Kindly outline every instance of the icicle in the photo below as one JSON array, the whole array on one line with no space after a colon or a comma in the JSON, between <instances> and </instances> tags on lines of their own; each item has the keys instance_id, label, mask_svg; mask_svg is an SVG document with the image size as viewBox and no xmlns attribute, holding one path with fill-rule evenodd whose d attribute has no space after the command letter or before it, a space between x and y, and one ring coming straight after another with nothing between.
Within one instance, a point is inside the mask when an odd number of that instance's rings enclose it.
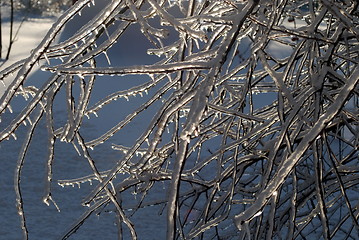
<instances>
[{"instance_id":1,"label":"icicle","mask_svg":"<svg viewBox=\"0 0 359 240\"><path fill-rule=\"evenodd\" d=\"M51 205L49 203L49 199L45 197L43 200L43 201L47 206Z\"/></svg>"},{"instance_id":2,"label":"icicle","mask_svg":"<svg viewBox=\"0 0 359 240\"><path fill-rule=\"evenodd\" d=\"M110 36L108 32L107 28L105 24L102 24L102 28L103 27L106 34L109 39L110 39Z\"/></svg>"},{"instance_id":3,"label":"icicle","mask_svg":"<svg viewBox=\"0 0 359 240\"><path fill-rule=\"evenodd\" d=\"M149 139L147 137L145 140L148 146L150 146Z\"/></svg>"},{"instance_id":4,"label":"icicle","mask_svg":"<svg viewBox=\"0 0 359 240\"><path fill-rule=\"evenodd\" d=\"M82 15L81 10L78 12L79 17L80 16Z\"/></svg>"},{"instance_id":5,"label":"icicle","mask_svg":"<svg viewBox=\"0 0 359 240\"><path fill-rule=\"evenodd\" d=\"M16 133L11 133L11 136L15 139L13 140L17 140L17 138L15 134Z\"/></svg>"},{"instance_id":6,"label":"icicle","mask_svg":"<svg viewBox=\"0 0 359 240\"><path fill-rule=\"evenodd\" d=\"M91 0L91 1L93 5L94 7L95 5L95 0Z\"/></svg>"},{"instance_id":7,"label":"icicle","mask_svg":"<svg viewBox=\"0 0 359 240\"><path fill-rule=\"evenodd\" d=\"M128 102L129 100L129 99L127 95L125 95L124 97Z\"/></svg>"},{"instance_id":8,"label":"icicle","mask_svg":"<svg viewBox=\"0 0 359 240\"><path fill-rule=\"evenodd\" d=\"M4 80L0 79L2 80L0 80L4 87L6 87Z\"/></svg>"},{"instance_id":9,"label":"icicle","mask_svg":"<svg viewBox=\"0 0 359 240\"><path fill-rule=\"evenodd\" d=\"M9 105L7 105L7 107L10 113L13 113L12 107Z\"/></svg>"},{"instance_id":10,"label":"icicle","mask_svg":"<svg viewBox=\"0 0 359 240\"><path fill-rule=\"evenodd\" d=\"M109 65L111 65L111 62L106 51L103 52L103 53L105 56Z\"/></svg>"},{"instance_id":11,"label":"icicle","mask_svg":"<svg viewBox=\"0 0 359 240\"><path fill-rule=\"evenodd\" d=\"M154 74L149 74L149 76L153 82L155 82L155 78Z\"/></svg>"},{"instance_id":12,"label":"icicle","mask_svg":"<svg viewBox=\"0 0 359 240\"><path fill-rule=\"evenodd\" d=\"M199 136L199 132L196 128L194 131L194 136L197 137Z\"/></svg>"},{"instance_id":13,"label":"icicle","mask_svg":"<svg viewBox=\"0 0 359 240\"><path fill-rule=\"evenodd\" d=\"M77 75L80 79L84 79L84 76L82 74L78 73Z\"/></svg>"},{"instance_id":14,"label":"icicle","mask_svg":"<svg viewBox=\"0 0 359 240\"><path fill-rule=\"evenodd\" d=\"M46 53L43 54L46 61L49 66L50 64L50 62L48 58Z\"/></svg>"},{"instance_id":15,"label":"icicle","mask_svg":"<svg viewBox=\"0 0 359 240\"><path fill-rule=\"evenodd\" d=\"M93 112L93 114L96 116L94 117L98 117L98 116L97 112Z\"/></svg>"},{"instance_id":16,"label":"icicle","mask_svg":"<svg viewBox=\"0 0 359 240\"><path fill-rule=\"evenodd\" d=\"M83 114L88 118L86 119L90 119L89 115L87 113Z\"/></svg>"},{"instance_id":17,"label":"icicle","mask_svg":"<svg viewBox=\"0 0 359 240\"><path fill-rule=\"evenodd\" d=\"M79 190L81 186L80 182L77 182L77 183Z\"/></svg>"},{"instance_id":18,"label":"icicle","mask_svg":"<svg viewBox=\"0 0 359 240\"><path fill-rule=\"evenodd\" d=\"M29 116L26 117L26 118L30 125L31 127L32 123L32 122Z\"/></svg>"},{"instance_id":19,"label":"icicle","mask_svg":"<svg viewBox=\"0 0 359 240\"><path fill-rule=\"evenodd\" d=\"M170 82L173 82L172 78L170 74L167 74L167 78L168 78Z\"/></svg>"},{"instance_id":20,"label":"icicle","mask_svg":"<svg viewBox=\"0 0 359 240\"><path fill-rule=\"evenodd\" d=\"M258 211L257 213L253 215L253 219L254 218L261 215L262 213L262 211Z\"/></svg>"},{"instance_id":21,"label":"icicle","mask_svg":"<svg viewBox=\"0 0 359 240\"><path fill-rule=\"evenodd\" d=\"M90 9L91 5L89 2L87 5Z\"/></svg>"},{"instance_id":22,"label":"icicle","mask_svg":"<svg viewBox=\"0 0 359 240\"><path fill-rule=\"evenodd\" d=\"M20 91L23 92L24 92L24 89L22 85L20 85L19 88Z\"/></svg>"}]
</instances>

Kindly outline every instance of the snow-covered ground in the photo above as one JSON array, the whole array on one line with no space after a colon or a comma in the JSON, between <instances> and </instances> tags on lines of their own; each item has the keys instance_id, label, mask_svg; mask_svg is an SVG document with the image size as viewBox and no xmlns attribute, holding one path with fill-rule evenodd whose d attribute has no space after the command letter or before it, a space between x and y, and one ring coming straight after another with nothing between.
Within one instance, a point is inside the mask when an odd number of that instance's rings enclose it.
<instances>
[{"instance_id":1,"label":"snow-covered ground","mask_svg":"<svg viewBox=\"0 0 359 240\"><path fill-rule=\"evenodd\" d=\"M4 9L2 15L5 15L5 22L3 19L2 26L2 38L3 46L0 63L0 71L4 69L14 63L29 56L31 50L35 48L41 41L57 18L53 17L42 17L38 16L37 18L34 17L25 19L23 22L21 17L17 17L15 21L13 30L16 35L15 40L12 46L10 54L9 59L5 61L4 59L7 53L8 48L9 44L10 24L6 16L10 10ZM6 87L10 84L11 78L5 79L5 85L0 83L0 98L4 92Z\"/></svg>"},{"instance_id":2,"label":"snow-covered ground","mask_svg":"<svg viewBox=\"0 0 359 240\"><path fill-rule=\"evenodd\" d=\"M48 206L41 201L44 185L44 161L46 153L43 149L46 144L47 133L44 127L34 135L36 144L33 145L33 151L28 152L26 162L24 166L24 176L21 181L24 198L24 210L26 214L29 231L29 239L51 239L57 239L83 213L84 209L80 207L79 202L83 196L86 196L91 189L90 185L82 185L81 189L68 187L63 188L56 184L57 179L72 178L77 175L78 169L83 169L83 159L79 158L76 152L72 151L60 144L57 148L56 169L54 173L53 195L60 208L61 212L57 212L56 208L52 205ZM13 177L16 161L25 132L23 128L17 135L17 141L4 141L0 146L0 173L0 187L2 194L0 194L0 239L21 239L20 219L16 211ZM30 18L23 22L11 52L10 59L1 66L0 71L15 62L29 56L31 51L38 45L56 20L56 18L37 17L39 18ZM97 222L95 218L90 219L88 224L82 227L75 239L102 239L105 234L107 239L114 239L117 235L114 216L110 213L103 213ZM115 54L109 55L113 64L131 64L145 60L147 56L140 58L129 50L133 50L145 52L147 44L138 44L138 37L133 37L131 33L124 41L125 46L120 49L116 48ZM138 221L140 216L135 215L133 219L142 230L139 234L140 239L155 239L165 234L165 226L160 226L155 235L151 235L154 226L159 226L159 219L165 216L152 216L149 212L150 220L142 219ZM104 109L101 115L97 118L91 117L96 128L86 130L86 135L94 137L106 130L101 128L104 122L117 120L119 114L114 117L112 111ZM86 20L87 16L83 13L82 17L76 16L77 18L64 28L57 41L69 38L81 25L80 19ZM114 153L106 150L99 151L100 157L95 153L91 153L94 158L103 159L103 169L109 169L117 158ZM107 79L97 86L98 91L94 94L93 98L102 98L102 95L114 89L114 84L118 86L118 81ZM5 22L3 26L3 40L8 39L9 23ZM10 78L4 85L0 83L0 98L11 81ZM45 72L33 68L31 78L36 78ZM126 141L135 140L138 133L134 134L128 134ZM3 116L1 125L5 126L10 120ZM5 42L2 56L5 56L7 43ZM22 21L15 21L16 30ZM146 124L142 122L137 124L144 127ZM125 87L131 83L122 83ZM102 4L96 3L99 9ZM133 79L132 83L140 80ZM90 236L82 238L81 235ZM155 58L153 55L147 58ZM123 142L116 142L123 145ZM149 211L148 208L142 211Z\"/></svg>"}]
</instances>

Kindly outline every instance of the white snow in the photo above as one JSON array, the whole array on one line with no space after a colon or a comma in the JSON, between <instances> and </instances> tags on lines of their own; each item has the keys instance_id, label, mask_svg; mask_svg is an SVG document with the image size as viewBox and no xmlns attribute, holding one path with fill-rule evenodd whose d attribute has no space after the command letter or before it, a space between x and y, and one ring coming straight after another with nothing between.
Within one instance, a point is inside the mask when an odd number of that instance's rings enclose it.
<instances>
[{"instance_id":1,"label":"white snow","mask_svg":"<svg viewBox=\"0 0 359 240\"><path fill-rule=\"evenodd\" d=\"M2 58L0 61L0 71L4 69L14 63L29 56L32 49L34 49L41 41L57 18L54 17L50 18L40 17L38 18L29 18L22 22L17 19L14 23L14 34L19 28L19 30L11 49L9 60L4 61L7 51L9 44L10 22L3 22L1 28L2 26L2 39L3 41ZM6 90L3 84L0 84L0 98ZM8 87L12 79L13 78L5 78L5 86Z\"/></svg>"}]
</instances>

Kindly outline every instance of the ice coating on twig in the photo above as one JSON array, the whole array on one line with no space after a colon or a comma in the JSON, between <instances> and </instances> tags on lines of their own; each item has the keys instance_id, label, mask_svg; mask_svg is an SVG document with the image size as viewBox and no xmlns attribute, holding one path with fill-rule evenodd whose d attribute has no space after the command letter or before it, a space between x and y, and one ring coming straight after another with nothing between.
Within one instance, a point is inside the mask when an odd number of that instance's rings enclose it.
<instances>
[{"instance_id":1,"label":"ice coating on twig","mask_svg":"<svg viewBox=\"0 0 359 240\"><path fill-rule=\"evenodd\" d=\"M344 231L348 238L355 238L359 230L357 211L358 201L353 195L357 193L358 163L358 38L357 2L351 1L255 1L141 0L108 1L76 32L60 43L52 43L62 28L81 12L81 18L86 17L85 5L93 9L96 2L83 0L78 2L61 17L28 59L18 62L0 72L0 81L16 75L1 100L0 114L9 114L12 121L0 128L0 142L6 139L17 142L21 140L17 131L22 124L29 130L19 157L15 175L16 200L25 235L27 231L20 186L23 164L32 164L25 161L25 154L31 145L32 132L41 126L37 123L44 117L47 137L44 204L52 202L57 209L53 194L54 161L64 161L56 152L59 144L66 144L90 171L57 181L61 187L90 183L90 190L81 202L86 210L61 237L68 238L94 213L103 211L109 205L115 214L119 236L137 239L141 226L132 223L134 213L141 215L141 209L159 206L166 212L167 239L268 239L277 238L298 239L302 236L327 239L341 238ZM115 58L133 33L136 38L143 38L146 44L138 63L131 63L129 53L119 62ZM34 87L27 80L33 66L40 60L46 64L40 68L50 76ZM99 160L107 161L107 155L99 156L97 150L104 146L116 158L108 169L100 169ZM100 121L103 132L93 136L87 135L87 124ZM104 95L96 96L98 86L106 86L107 81L119 82ZM18 111L14 103L17 96L26 99L26 106ZM57 100L66 106L60 122L56 107ZM130 131L141 127L140 133ZM110 109L111 117L103 114ZM133 47L143 50L138 44Z\"/></svg>"}]
</instances>

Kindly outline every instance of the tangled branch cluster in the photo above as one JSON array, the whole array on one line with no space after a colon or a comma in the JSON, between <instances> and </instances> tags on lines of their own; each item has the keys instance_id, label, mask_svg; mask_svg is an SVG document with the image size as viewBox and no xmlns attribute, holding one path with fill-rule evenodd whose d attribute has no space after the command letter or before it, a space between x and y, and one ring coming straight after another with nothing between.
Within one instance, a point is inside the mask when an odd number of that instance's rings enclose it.
<instances>
[{"instance_id":1,"label":"tangled branch cluster","mask_svg":"<svg viewBox=\"0 0 359 240\"><path fill-rule=\"evenodd\" d=\"M123 0L110 2L74 35L62 42L55 44L54 39L70 19L81 12L83 8L96 6L94 1L80 0L60 18L30 57L11 66L1 72L1 79L17 74L0 101L0 113L10 108L15 96L27 98L27 105L0 134L0 141L15 135L18 127L25 122L31 122L17 165L17 203L25 235L27 231L20 184L22 166L34 131L40 119L46 119L48 135L48 158L45 203L52 201L52 175L57 141L67 142L69 147L75 147L91 167L94 174L78 178L58 181L62 185L96 181L92 192L81 201L87 207L84 213L63 237L67 238L79 228L93 212L108 204L114 206L120 223L118 227L121 237L123 224L136 240L136 222L132 222L126 206L132 205L122 197L134 190L141 196L134 211L150 205L163 205L167 214L167 239L240 239L287 239L324 238L356 239L359 234L358 165L358 109L359 51L358 4L355 0L336 1L332 0L222 1ZM107 53L133 25L138 25L143 37L153 46L146 52L160 56L158 62L146 65L124 66L111 66L99 66L97 59ZM160 106L145 129L132 146L113 145L114 151L121 151L117 163L108 171L100 172L90 152L101 144L108 142L144 112L156 104ZM85 139L80 128L88 115L101 115L101 109L110 107L117 100L149 92L148 99L97 139ZM124 75L145 75L149 81L128 89L116 91L93 105L89 105L95 84L101 76L121 79ZM53 110L54 102L62 88L66 92L67 120L63 126L55 127ZM35 64L44 58L48 63L41 68L53 75L39 87L29 86L26 81ZM165 186L166 195L155 195L159 185Z\"/></svg>"}]
</instances>

